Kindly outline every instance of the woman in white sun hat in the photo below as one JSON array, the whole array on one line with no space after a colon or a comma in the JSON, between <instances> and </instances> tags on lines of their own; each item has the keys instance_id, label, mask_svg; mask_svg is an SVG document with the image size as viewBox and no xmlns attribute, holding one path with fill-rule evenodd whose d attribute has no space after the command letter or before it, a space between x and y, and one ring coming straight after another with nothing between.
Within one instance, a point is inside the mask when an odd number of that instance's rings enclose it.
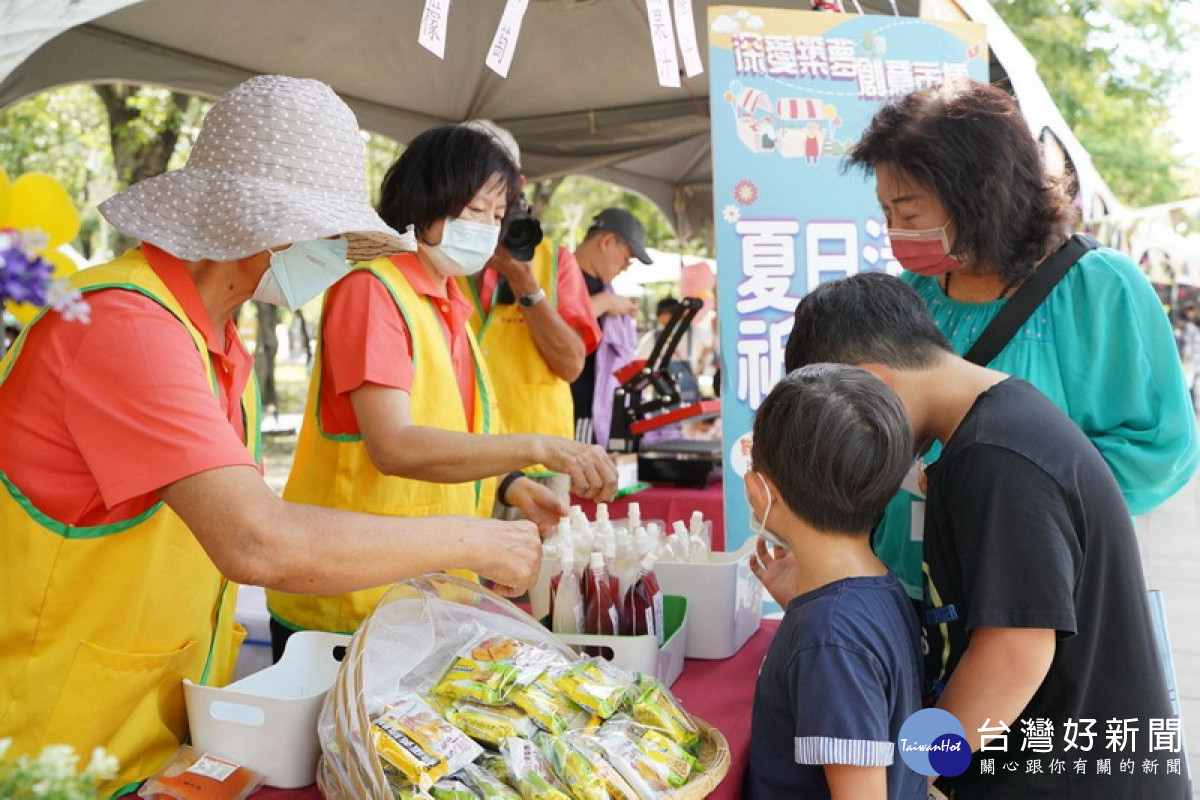
<instances>
[{"instance_id":1,"label":"woman in white sun hat","mask_svg":"<svg viewBox=\"0 0 1200 800\"><path fill-rule=\"evenodd\" d=\"M107 264L82 271L73 279L92 307L91 323L70 325L52 314L35 319L0 364L0 681L0 734L13 737L14 754L36 752L45 744L66 743L83 752L105 745L121 760L121 774L108 791L156 772L187 734L181 679L220 684L230 679L240 636L233 622L235 581L295 592L332 593L364 589L434 570L468 568L514 592L524 590L536 574L541 547L533 524L445 517L420 519L380 517L286 503L261 478L257 399L251 357L238 338L232 315L250 297L296 308L348 272L347 259L364 260L415 249L415 241L387 226L366 202L362 144L354 115L327 86L314 81L262 75L237 87L212 107L185 168L140 183L100 205L115 228L144 243Z\"/></svg>"}]
</instances>

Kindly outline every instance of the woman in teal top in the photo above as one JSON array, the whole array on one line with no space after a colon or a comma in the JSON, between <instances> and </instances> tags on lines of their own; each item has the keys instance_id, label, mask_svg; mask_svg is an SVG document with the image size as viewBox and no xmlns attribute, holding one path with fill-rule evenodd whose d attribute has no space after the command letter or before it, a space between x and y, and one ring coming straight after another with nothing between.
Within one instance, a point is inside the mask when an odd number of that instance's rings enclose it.
<instances>
[{"instance_id":1,"label":"woman in teal top","mask_svg":"<svg viewBox=\"0 0 1200 800\"><path fill-rule=\"evenodd\" d=\"M878 197L888 222L893 253L957 354L965 354L1023 280L1066 241L1071 210L1059 182L1045 174L1037 147L1015 101L1003 90L975 82L959 81L916 92L879 111L848 159L850 164L875 173ZM1116 476L1132 515L1150 511L1186 484L1200 460L1196 422L1168 320L1154 290L1128 257L1110 248L1098 248L1081 257L1003 349L987 366L1030 381L1066 412L1095 444ZM914 597L921 597L921 497L903 489L889 505L876 532L875 549ZM937 448L925 455L926 463L937 458Z\"/></svg>"}]
</instances>

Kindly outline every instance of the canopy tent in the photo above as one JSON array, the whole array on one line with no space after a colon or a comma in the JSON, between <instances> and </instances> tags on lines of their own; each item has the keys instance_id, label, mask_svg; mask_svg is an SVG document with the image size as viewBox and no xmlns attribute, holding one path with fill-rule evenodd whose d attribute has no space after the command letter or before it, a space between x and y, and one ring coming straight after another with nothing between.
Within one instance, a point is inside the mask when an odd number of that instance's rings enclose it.
<instances>
[{"instance_id":1,"label":"canopy tent","mask_svg":"<svg viewBox=\"0 0 1200 800\"><path fill-rule=\"evenodd\" d=\"M696 235L711 225L712 205L707 73L683 79L680 89L659 86L644 0L530 0L507 79L483 65L504 4L460 1L450 6L444 61L416 43L424 0L204 0L0 0L0 108L54 86L83 82L151 83L215 98L252 74L278 73L327 81L354 108L362 127L405 142L430 125L479 117L493 119L513 132L522 148L524 171L532 180L581 172L641 192L661 207L683 238ZM1091 211L1090 194L1098 194L1111 212L1114 202L1037 77L1033 59L984 0L924 0L926 15L981 21L989 26L993 80L1010 79L1037 136L1049 130L1085 188L1084 213ZM706 23L709 0L693 0L697 40L706 61ZM859 0L867 13L893 13L890 0ZM900 14L916 15L920 0L896 0ZM784 0L751 0L743 6L789 6Z\"/></svg>"}]
</instances>

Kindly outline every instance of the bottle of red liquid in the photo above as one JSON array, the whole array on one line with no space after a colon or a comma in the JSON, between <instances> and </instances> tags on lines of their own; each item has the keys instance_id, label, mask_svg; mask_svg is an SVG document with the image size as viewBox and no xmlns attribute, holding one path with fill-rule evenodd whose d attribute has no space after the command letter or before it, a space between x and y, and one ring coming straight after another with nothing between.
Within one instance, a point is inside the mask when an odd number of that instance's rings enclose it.
<instances>
[{"instance_id":1,"label":"bottle of red liquid","mask_svg":"<svg viewBox=\"0 0 1200 800\"><path fill-rule=\"evenodd\" d=\"M616 635L619 629L618 609L612 595L611 586L602 553L592 552L588 569L584 578L585 632L589 634ZM587 648L590 655L598 654L591 652L592 648Z\"/></svg>"},{"instance_id":2,"label":"bottle of red liquid","mask_svg":"<svg viewBox=\"0 0 1200 800\"><path fill-rule=\"evenodd\" d=\"M663 611L663 596L653 569L655 558L648 553L641 561L639 577L627 594L621 610L621 620L622 632L631 635L654 634L660 647L663 643L665 638Z\"/></svg>"}]
</instances>

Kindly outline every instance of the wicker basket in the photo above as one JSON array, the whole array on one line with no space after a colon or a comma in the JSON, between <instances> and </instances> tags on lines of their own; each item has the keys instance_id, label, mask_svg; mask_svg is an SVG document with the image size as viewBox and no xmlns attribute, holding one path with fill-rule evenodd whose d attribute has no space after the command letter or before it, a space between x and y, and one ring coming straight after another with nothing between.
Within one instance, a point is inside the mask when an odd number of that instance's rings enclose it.
<instances>
[{"instance_id":1,"label":"wicker basket","mask_svg":"<svg viewBox=\"0 0 1200 800\"><path fill-rule=\"evenodd\" d=\"M326 800L389 800L393 795L367 735L371 716L366 670L379 665L378 653L367 653L368 641L372 641L372 630L388 624L379 611L391 602L404 602L419 610L420 615L434 617L446 607L461 605L457 610L488 619L490 629L498 633L521 636L570 657L574 653L517 607L479 586L456 578L437 575L407 581L393 588L352 639L335 682L324 703L318 729L323 754L316 779ZM730 767L729 747L720 732L698 719L702 735L699 770L688 784L663 796L672 800L690 800L707 796L721 782ZM431 634L437 626L430 624Z\"/></svg>"}]
</instances>

